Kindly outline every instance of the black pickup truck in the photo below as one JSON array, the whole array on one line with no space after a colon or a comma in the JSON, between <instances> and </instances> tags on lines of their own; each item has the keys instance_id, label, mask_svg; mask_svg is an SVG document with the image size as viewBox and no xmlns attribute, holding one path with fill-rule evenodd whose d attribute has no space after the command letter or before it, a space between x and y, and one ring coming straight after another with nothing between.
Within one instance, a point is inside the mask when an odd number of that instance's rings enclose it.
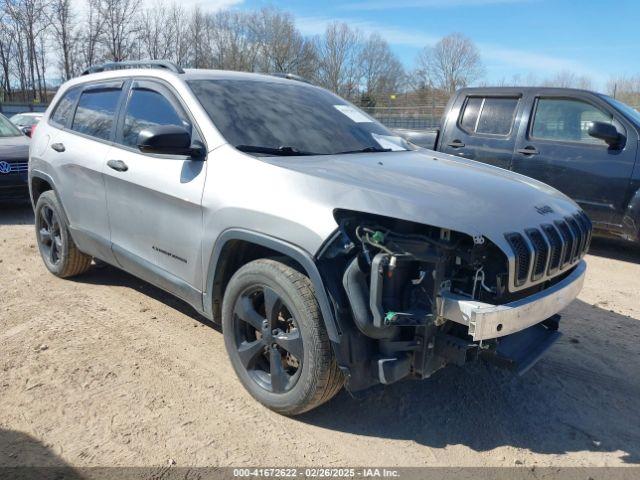
<instances>
[{"instance_id":1,"label":"black pickup truck","mask_svg":"<svg viewBox=\"0 0 640 480\"><path fill-rule=\"evenodd\" d=\"M490 164L537 179L558 189L576 201L591 216L597 234L617 237L640 244L640 162L638 158L638 146L640 138L640 112L608 96L589 91L559 88L501 88L469 88L460 90L448 101L440 128L432 131L399 131L409 140L422 147Z\"/></svg>"}]
</instances>

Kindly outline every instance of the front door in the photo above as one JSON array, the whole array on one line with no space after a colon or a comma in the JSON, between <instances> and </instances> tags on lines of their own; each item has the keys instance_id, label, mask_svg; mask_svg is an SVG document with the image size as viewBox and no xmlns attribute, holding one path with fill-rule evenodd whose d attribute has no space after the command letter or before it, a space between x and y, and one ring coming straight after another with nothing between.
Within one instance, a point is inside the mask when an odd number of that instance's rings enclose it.
<instances>
[{"instance_id":1,"label":"front door","mask_svg":"<svg viewBox=\"0 0 640 480\"><path fill-rule=\"evenodd\" d=\"M513 164L513 171L535 178L556 188L576 201L588 214L596 225L610 229L621 223L621 214L626 204L630 179L636 157L637 139L633 130L625 127L622 119L616 117L612 110L590 98L541 97L535 99L532 117L518 139ZM626 139L622 148L611 148L602 140L589 136L588 131L593 121L612 123Z\"/></svg>"},{"instance_id":2,"label":"front door","mask_svg":"<svg viewBox=\"0 0 640 480\"><path fill-rule=\"evenodd\" d=\"M157 125L176 125L186 127L197 135L193 123L177 98L168 87L155 81L137 80L132 82L123 112L120 118L115 143L105 159L105 177L112 247L117 260L123 268L171 292L193 304L198 302L202 283L201 239L202 235L202 212L201 203L206 171L206 162L181 155L143 154L137 147L138 134L145 128Z\"/></svg>"}]
</instances>

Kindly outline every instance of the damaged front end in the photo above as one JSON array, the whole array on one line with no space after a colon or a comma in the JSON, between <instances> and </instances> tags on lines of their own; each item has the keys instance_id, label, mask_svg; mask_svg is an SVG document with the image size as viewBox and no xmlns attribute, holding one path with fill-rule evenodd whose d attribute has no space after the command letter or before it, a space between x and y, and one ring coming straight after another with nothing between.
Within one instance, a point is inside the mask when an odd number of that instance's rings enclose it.
<instances>
[{"instance_id":1,"label":"damaged front end","mask_svg":"<svg viewBox=\"0 0 640 480\"><path fill-rule=\"evenodd\" d=\"M318 262L343 331L337 355L348 380L347 385L350 390L359 390L377 383L389 384L406 377L426 378L447 364L461 365L478 358L490 360L522 373L532 366L546 349L559 337L557 313L575 298L581 287L584 274L584 262L540 283L514 292L510 288L509 263L506 255L488 239L386 217L336 210L335 216L340 228L318 255Z\"/></svg>"}]
</instances>

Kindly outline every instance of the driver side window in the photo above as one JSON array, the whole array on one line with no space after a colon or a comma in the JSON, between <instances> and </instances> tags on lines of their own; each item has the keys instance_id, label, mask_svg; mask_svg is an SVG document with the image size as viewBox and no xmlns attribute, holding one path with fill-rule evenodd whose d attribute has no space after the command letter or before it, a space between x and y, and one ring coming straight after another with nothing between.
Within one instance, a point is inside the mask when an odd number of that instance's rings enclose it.
<instances>
[{"instance_id":1,"label":"driver side window","mask_svg":"<svg viewBox=\"0 0 640 480\"><path fill-rule=\"evenodd\" d=\"M593 122L612 123L617 126L612 115L603 111L587 102L571 99L540 98L537 102L534 121L531 133L532 137L537 139L587 143L599 145L606 145L605 141L590 136L588 132Z\"/></svg>"},{"instance_id":2,"label":"driver side window","mask_svg":"<svg viewBox=\"0 0 640 480\"><path fill-rule=\"evenodd\" d=\"M134 148L137 146L138 136L143 129L159 125L174 125L186 128L190 131L190 125L183 118L174 107L170 101L157 91L145 88L135 87L132 90L126 108L122 136L122 144Z\"/></svg>"}]
</instances>

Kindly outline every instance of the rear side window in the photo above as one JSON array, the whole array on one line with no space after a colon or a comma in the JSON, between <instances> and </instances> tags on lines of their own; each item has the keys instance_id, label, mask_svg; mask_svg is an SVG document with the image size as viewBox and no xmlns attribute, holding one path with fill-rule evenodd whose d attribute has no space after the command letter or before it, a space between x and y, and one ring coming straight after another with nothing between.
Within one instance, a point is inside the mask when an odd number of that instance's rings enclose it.
<instances>
[{"instance_id":1,"label":"rear side window","mask_svg":"<svg viewBox=\"0 0 640 480\"><path fill-rule=\"evenodd\" d=\"M519 99L507 97L470 97L466 103L460 121L460 126L465 130L471 133L505 136L511 132Z\"/></svg>"},{"instance_id":2,"label":"rear side window","mask_svg":"<svg viewBox=\"0 0 640 480\"><path fill-rule=\"evenodd\" d=\"M83 92L80 97L71 128L73 130L87 135L106 140L110 139L114 121L115 114L121 92L121 89L91 89Z\"/></svg>"},{"instance_id":3,"label":"rear side window","mask_svg":"<svg viewBox=\"0 0 640 480\"><path fill-rule=\"evenodd\" d=\"M161 94L153 90L141 88L137 88L132 90L130 98L127 105L124 122L122 143L127 146L134 147L137 145L138 136L141 130L152 126L161 125L174 125L188 128L188 124L184 122L179 114L170 102Z\"/></svg>"},{"instance_id":4,"label":"rear side window","mask_svg":"<svg viewBox=\"0 0 640 480\"><path fill-rule=\"evenodd\" d=\"M534 138L560 141L590 143L606 145L605 141L590 136L588 132L593 122L613 123L613 116L586 102L573 99L562 99L542 98L538 100L531 134Z\"/></svg>"},{"instance_id":5,"label":"rear side window","mask_svg":"<svg viewBox=\"0 0 640 480\"><path fill-rule=\"evenodd\" d=\"M58 103L51 117L51 120L58 125L67 126L69 125L80 91L78 88L74 88L67 91Z\"/></svg>"}]
</instances>

